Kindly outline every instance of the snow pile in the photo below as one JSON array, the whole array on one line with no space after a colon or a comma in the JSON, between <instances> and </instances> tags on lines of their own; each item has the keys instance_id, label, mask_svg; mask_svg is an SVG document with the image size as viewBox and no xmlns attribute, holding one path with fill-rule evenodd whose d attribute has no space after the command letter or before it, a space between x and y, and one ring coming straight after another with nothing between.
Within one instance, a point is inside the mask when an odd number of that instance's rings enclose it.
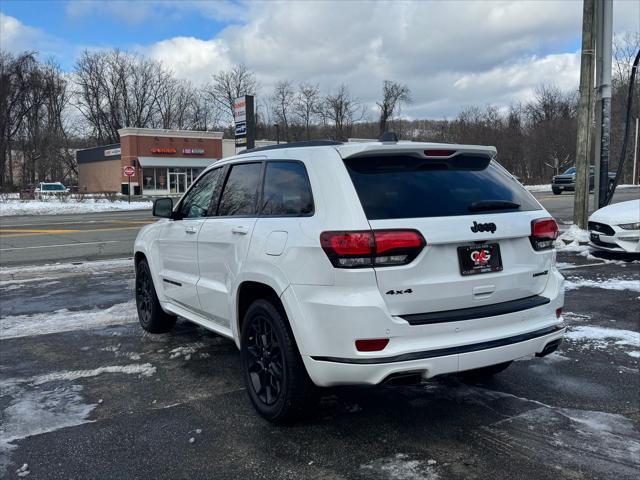
<instances>
[{"instance_id":1,"label":"snow pile","mask_svg":"<svg viewBox=\"0 0 640 480\"><path fill-rule=\"evenodd\" d=\"M550 184L545 184L541 185L525 185L525 187L528 191L533 192L549 192L553 189L552 188Z\"/></svg>"},{"instance_id":2,"label":"snow pile","mask_svg":"<svg viewBox=\"0 0 640 480\"><path fill-rule=\"evenodd\" d=\"M0 217L5 216L28 215L48 215L81 213L115 211L128 210L140 210L151 209L153 203L149 201L140 201L128 203L127 201L119 200L112 201L105 199L63 200L53 198L46 201L31 200L17 201L11 201L0 203Z\"/></svg>"},{"instance_id":3,"label":"snow pile","mask_svg":"<svg viewBox=\"0 0 640 480\"><path fill-rule=\"evenodd\" d=\"M555 243L556 249L561 251L581 253L587 255L590 249L588 245L589 241L589 231L581 229L576 225L572 225L559 236Z\"/></svg>"},{"instance_id":4,"label":"snow pile","mask_svg":"<svg viewBox=\"0 0 640 480\"><path fill-rule=\"evenodd\" d=\"M612 346L624 347L629 346L636 348L640 348L640 333L628 330L613 329L595 326L577 326L571 328L565 335L565 340L573 342L581 343L583 348L597 350L610 350ZM630 356L635 357L635 352L627 352Z\"/></svg>"},{"instance_id":5,"label":"snow pile","mask_svg":"<svg viewBox=\"0 0 640 480\"><path fill-rule=\"evenodd\" d=\"M565 279L565 291L587 287L588 288L599 288L609 290L619 290L617 291L626 290L640 292L640 279L627 279L613 278L601 281L589 279L585 279L578 277L570 277L569 279Z\"/></svg>"},{"instance_id":6,"label":"snow pile","mask_svg":"<svg viewBox=\"0 0 640 480\"><path fill-rule=\"evenodd\" d=\"M136 322L137 316L135 301L131 301L114 305L106 309L96 309L81 311L70 311L66 309L59 310L52 313L43 313L32 315L26 315L10 316L0 319L0 329L2 339L41 335L76 330L82 330L113 325L121 325Z\"/></svg>"}]
</instances>

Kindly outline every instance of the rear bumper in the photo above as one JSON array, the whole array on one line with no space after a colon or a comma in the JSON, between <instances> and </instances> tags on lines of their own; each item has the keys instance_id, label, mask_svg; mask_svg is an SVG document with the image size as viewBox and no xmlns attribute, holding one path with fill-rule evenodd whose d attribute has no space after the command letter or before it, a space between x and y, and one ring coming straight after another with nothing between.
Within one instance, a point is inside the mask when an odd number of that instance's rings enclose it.
<instances>
[{"instance_id":1,"label":"rear bumper","mask_svg":"<svg viewBox=\"0 0 640 480\"><path fill-rule=\"evenodd\" d=\"M486 342L456 347L453 353L441 354L436 351L415 352L414 355L426 357L409 360L386 359L382 358L375 359L376 363L353 363L354 359L325 359L309 357L302 357L308 372L315 383L320 386L327 386L353 384L376 385L397 374L418 373L424 380L439 375L474 369L506 362L529 355L542 354L548 344L562 340L565 330L564 324L543 331L531 332L518 336L522 338L533 337L518 341L516 337L511 337L494 341L498 343L509 342L503 345L490 347L493 342ZM464 353L454 353L458 349Z\"/></svg>"},{"instance_id":2,"label":"rear bumper","mask_svg":"<svg viewBox=\"0 0 640 480\"><path fill-rule=\"evenodd\" d=\"M347 384L377 384L393 373L418 371L426 378L445 373L451 373L491 365L542 352L548 343L562 337L565 323L556 314L556 309L564 305L563 278L555 268L550 270L546 288L538 295L548 301L530 308L487 316L469 318L456 316L433 323L412 324L404 318L390 314L377 287L292 285L283 293L282 298L298 347L311 378L319 386ZM381 352L360 352L355 349L355 339L389 338L389 343Z\"/></svg>"}]
</instances>

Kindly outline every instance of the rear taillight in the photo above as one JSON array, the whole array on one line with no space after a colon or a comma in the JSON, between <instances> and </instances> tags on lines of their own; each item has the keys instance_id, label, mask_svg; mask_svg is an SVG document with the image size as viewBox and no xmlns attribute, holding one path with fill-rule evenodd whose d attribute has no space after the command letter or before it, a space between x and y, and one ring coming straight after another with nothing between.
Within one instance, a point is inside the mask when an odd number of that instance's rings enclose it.
<instances>
[{"instance_id":1,"label":"rear taillight","mask_svg":"<svg viewBox=\"0 0 640 480\"><path fill-rule=\"evenodd\" d=\"M419 232L415 230L367 230L365 231L335 231L323 232L320 236L321 245L334 267L341 268L364 268L376 266L391 266L408 264L416 258L427 243Z\"/></svg>"},{"instance_id":2,"label":"rear taillight","mask_svg":"<svg viewBox=\"0 0 640 480\"><path fill-rule=\"evenodd\" d=\"M545 218L531 221L531 234L530 239L532 245L535 251L547 250L553 248L555 240L558 235L558 226L556 222L553 218Z\"/></svg>"}]
</instances>

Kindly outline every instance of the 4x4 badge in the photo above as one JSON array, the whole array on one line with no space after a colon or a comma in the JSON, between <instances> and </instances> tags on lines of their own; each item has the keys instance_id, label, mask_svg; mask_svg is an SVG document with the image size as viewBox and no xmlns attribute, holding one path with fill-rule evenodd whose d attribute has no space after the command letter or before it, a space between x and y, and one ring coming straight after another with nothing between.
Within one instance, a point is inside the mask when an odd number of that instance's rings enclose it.
<instances>
[{"instance_id":1,"label":"4x4 badge","mask_svg":"<svg viewBox=\"0 0 640 480\"><path fill-rule=\"evenodd\" d=\"M400 290L390 290L386 292L385 291L386 295L390 295L407 294L413 293L412 289L408 288L410 289Z\"/></svg>"},{"instance_id":2,"label":"4x4 badge","mask_svg":"<svg viewBox=\"0 0 640 480\"><path fill-rule=\"evenodd\" d=\"M490 232L493 234L497 229L495 223L480 223L480 224L475 221L474 221L473 225L470 227L471 231L475 233L480 232Z\"/></svg>"}]
</instances>

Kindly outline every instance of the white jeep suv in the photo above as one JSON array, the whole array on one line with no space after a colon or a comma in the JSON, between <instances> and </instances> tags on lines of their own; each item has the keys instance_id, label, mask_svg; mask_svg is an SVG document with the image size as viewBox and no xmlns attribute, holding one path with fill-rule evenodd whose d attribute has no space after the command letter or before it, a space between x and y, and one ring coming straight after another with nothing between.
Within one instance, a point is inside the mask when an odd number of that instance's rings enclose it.
<instances>
[{"instance_id":1,"label":"white jeep suv","mask_svg":"<svg viewBox=\"0 0 640 480\"><path fill-rule=\"evenodd\" d=\"M559 229L549 214L517 180L495 161L494 147L406 142L343 143L314 141L260 148L215 163L204 171L174 207L171 198L156 199L154 215L165 219L142 229L135 242L136 298L140 323L145 330L156 333L170 331L179 316L229 338L240 348L248 394L259 414L274 422L296 418L315 396L318 387L353 384L407 383L453 372L466 372L476 376L496 374L520 356L545 355L559 347L565 328L561 315L564 300L563 278L555 267L554 241Z\"/></svg>"}]
</instances>

